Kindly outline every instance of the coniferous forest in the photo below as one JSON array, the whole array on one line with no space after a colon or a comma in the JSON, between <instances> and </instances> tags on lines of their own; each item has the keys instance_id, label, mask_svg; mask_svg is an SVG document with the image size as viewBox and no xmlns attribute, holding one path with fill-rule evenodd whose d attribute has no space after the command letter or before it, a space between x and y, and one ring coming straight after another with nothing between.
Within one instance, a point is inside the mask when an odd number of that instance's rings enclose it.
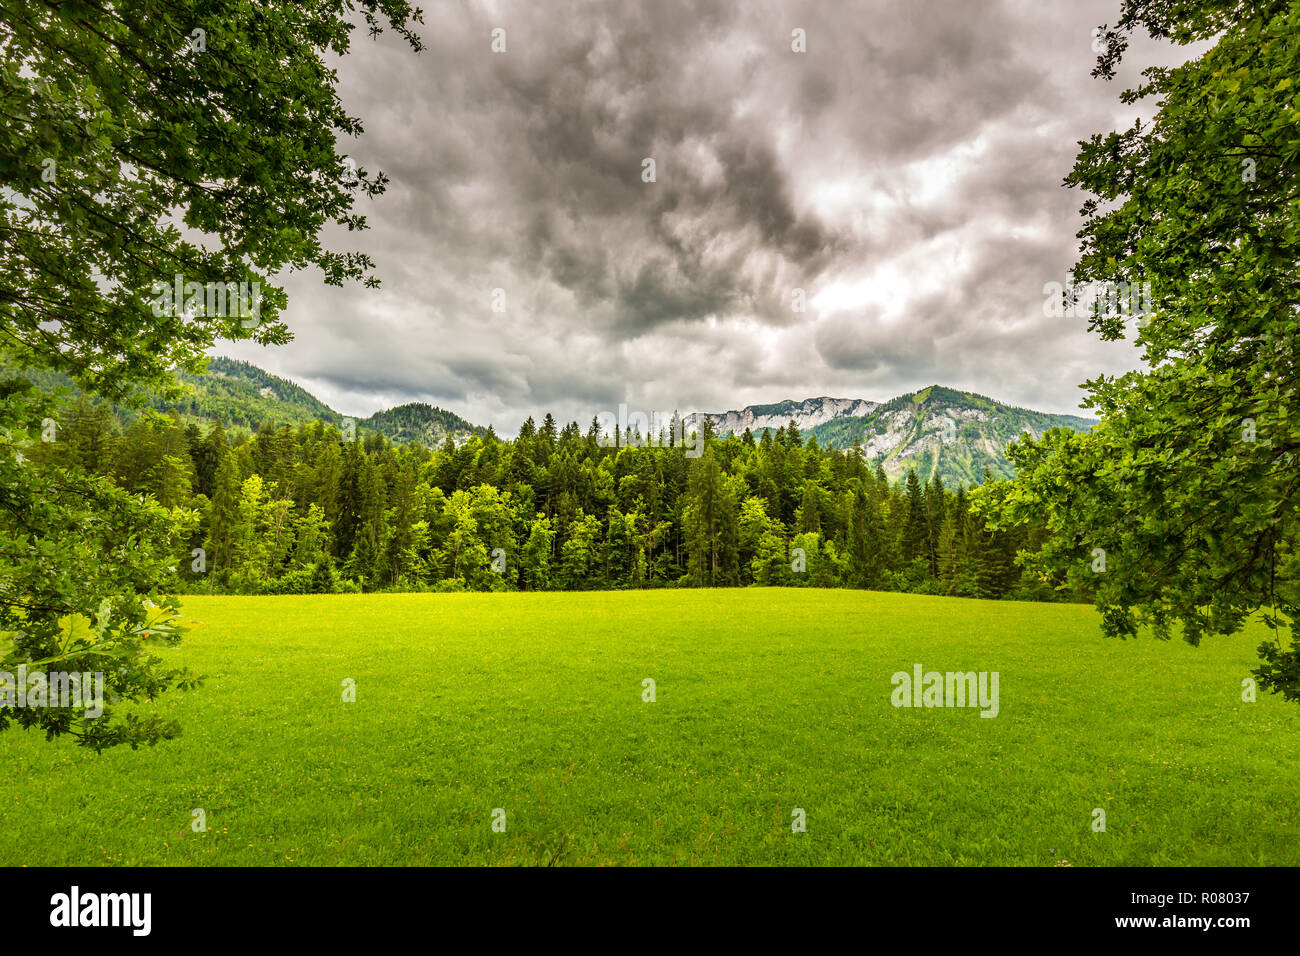
<instances>
[{"instance_id":1,"label":"coniferous forest","mask_svg":"<svg viewBox=\"0 0 1300 956\"><path fill-rule=\"evenodd\" d=\"M571 590L765 585L858 588L1021 600L1085 599L1088 595L1028 576L1016 563L1016 553L1041 544L1041 533L1027 524L1010 531L988 529L975 499L996 497L1003 483L987 480L978 490L945 486L938 475L923 483L913 471L896 483L852 449L822 448L793 422L775 431L718 437L706 421L698 456L681 446L645 447L634 437L620 448L593 423L585 431L575 422L561 427L549 413L539 426L529 417L515 440L502 440L493 431L432 450L417 444L395 445L378 433L352 435L324 422L243 432L148 412L123 427L108 406L83 397L62 411L56 439L38 447L47 463L110 478L131 495L150 495L176 518L189 537L176 557L175 590L259 594L402 590Z\"/></svg>"}]
</instances>

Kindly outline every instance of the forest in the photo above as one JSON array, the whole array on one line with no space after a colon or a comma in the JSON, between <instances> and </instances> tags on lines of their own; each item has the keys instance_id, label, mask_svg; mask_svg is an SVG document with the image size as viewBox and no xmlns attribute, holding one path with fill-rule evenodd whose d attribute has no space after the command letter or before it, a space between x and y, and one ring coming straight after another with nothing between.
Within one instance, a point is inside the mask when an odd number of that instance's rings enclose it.
<instances>
[{"instance_id":1,"label":"forest","mask_svg":"<svg viewBox=\"0 0 1300 956\"><path fill-rule=\"evenodd\" d=\"M690 457L680 442L645 448L638 437L603 436L595 420L584 432L576 421L561 427L549 413L539 426L529 417L513 441L491 431L431 450L419 444L396 445L377 433L338 428L327 422L228 431L219 421L205 427L149 411L123 426L108 405L84 395L65 407L37 454L50 465L108 479L132 495L149 495L171 514L187 544L175 563L175 591L256 594L407 590L579 590L678 587L784 586L841 587L1022 600L1088 600L1080 588L1022 572L1015 555L1040 547L1045 532L1028 521L1008 531L987 527L981 506L1005 493L1005 483L987 478L979 488L945 487L939 475L923 483L913 471L896 483L863 458L857 445L842 450L802 435L794 421L774 432L721 436L703 424L702 454Z\"/></svg>"}]
</instances>

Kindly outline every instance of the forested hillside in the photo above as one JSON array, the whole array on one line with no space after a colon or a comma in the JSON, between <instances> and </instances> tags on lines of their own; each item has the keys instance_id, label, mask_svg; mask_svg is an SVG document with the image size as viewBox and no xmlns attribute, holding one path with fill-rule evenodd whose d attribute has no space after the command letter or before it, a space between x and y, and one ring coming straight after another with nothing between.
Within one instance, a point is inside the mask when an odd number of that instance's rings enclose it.
<instances>
[{"instance_id":1,"label":"forested hillside","mask_svg":"<svg viewBox=\"0 0 1300 956\"><path fill-rule=\"evenodd\" d=\"M131 423L143 409L176 414L182 421L208 425L219 421L231 432L255 431L265 424L298 426L320 421L341 425L348 417L334 410L296 383L272 374L250 363L219 356L208 358L208 373L200 376L179 372L174 375L180 391L175 396L140 390L138 404L111 405L112 415L124 423ZM451 412L422 403L413 403L382 411L356 422L359 428L376 431L397 442L416 441L435 446L449 436L459 440L485 431ZM0 373L20 374L47 392L58 392L75 397L82 393L68 377L55 372L17 369L0 364Z\"/></svg>"},{"instance_id":2,"label":"forested hillside","mask_svg":"<svg viewBox=\"0 0 1300 956\"><path fill-rule=\"evenodd\" d=\"M474 435L483 435L487 429L472 424L451 412L423 403L410 403L379 411L358 423L363 430L373 430L398 443L417 443L432 447L436 447L448 438L460 442Z\"/></svg>"},{"instance_id":3,"label":"forested hillside","mask_svg":"<svg viewBox=\"0 0 1300 956\"><path fill-rule=\"evenodd\" d=\"M209 358L208 374L204 376L183 375L178 377L189 393L189 397L174 403L154 396L147 406L159 411L177 411L183 418L209 422L220 420L227 426L255 430L264 420L298 425L320 420L338 421L344 418L297 384L269 373L252 364L222 357Z\"/></svg>"}]
</instances>

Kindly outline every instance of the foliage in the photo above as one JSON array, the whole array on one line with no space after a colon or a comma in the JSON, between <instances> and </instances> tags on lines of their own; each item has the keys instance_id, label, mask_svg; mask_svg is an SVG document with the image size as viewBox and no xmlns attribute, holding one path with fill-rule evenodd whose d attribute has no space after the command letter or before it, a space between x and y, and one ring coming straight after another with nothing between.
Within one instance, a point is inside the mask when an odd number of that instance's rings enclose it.
<instances>
[{"instance_id":1,"label":"foliage","mask_svg":"<svg viewBox=\"0 0 1300 956\"><path fill-rule=\"evenodd\" d=\"M1139 372L1090 381L1088 402L1103 419L1087 436L1056 432L1011 448L1020 478L1000 508L999 523L1042 522L1049 534L1042 550L1025 558L1029 566L1094 586L1107 633L1127 637L1146 624L1163 639L1177 626L1188 641L1239 630L1249 615L1263 608L1275 636L1260 647L1264 663L1255 673L1263 686L1300 702L1300 660L1294 640L1300 584L1296 559L1300 437L1300 269L1300 111L1296 74L1300 3L1290 0L1259 2L1127 0L1094 73L1111 78L1133 32L1211 47L1179 67L1149 67L1140 86L1121 95L1126 104L1154 99L1155 119L1085 141L1067 183L1089 192L1074 283L1150 283L1153 310L1137 316L1124 309L1095 309L1091 327L1107 340L1135 334L1147 366Z\"/></svg>"},{"instance_id":2,"label":"foliage","mask_svg":"<svg viewBox=\"0 0 1300 956\"><path fill-rule=\"evenodd\" d=\"M74 673L103 675L103 713L88 717L86 708L69 706L0 707L0 731L11 724L43 730L49 739L66 733L96 751L125 742L133 747L176 735L176 723L134 713L116 715L115 702L151 699L170 687L190 688L196 680L183 669L161 669L153 649L179 640L176 603L159 593L158 586L173 577L172 554L196 515L161 505L151 497L138 497L107 478L89 475L70 460L57 469L41 465L41 433L49 401L20 379L0 383L0 423L0 453L0 669L13 681L24 664L28 674Z\"/></svg>"},{"instance_id":3,"label":"foliage","mask_svg":"<svg viewBox=\"0 0 1300 956\"><path fill-rule=\"evenodd\" d=\"M254 3L249 0L136 0L107 7L85 2L50 5L0 2L0 179L8 188L0 198L0 317L9 347L22 365L65 372L98 394L117 400L138 383L165 384L174 366L199 373L203 352L219 337L282 344L289 336L279 317L285 294L266 278L287 268L319 267L329 285L357 279L374 284L369 256L327 251L317 237L326 224L362 229L366 219L351 212L354 196L381 194L387 177L348 165L336 151L336 135L359 135L362 125L343 110L326 56L346 54L354 26L346 13L359 7L374 31L383 19L417 51L422 44L407 24L420 21L419 11L402 0L325 3ZM159 308L155 282L170 286L177 275L183 282L256 284L262 296L257 317ZM181 226L210 238L206 243L187 237Z\"/></svg>"},{"instance_id":4,"label":"foliage","mask_svg":"<svg viewBox=\"0 0 1300 956\"><path fill-rule=\"evenodd\" d=\"M382 193L386 181L336 153L336 137L359 135L362 126L343 110L327 58L346 54L358 9L374 36L385 22L417 52L420 12L402 0L279 3L221 0L31 3L0 0L0 364L30 370L0 382L0 663L104 674L109 702L151 699L166 688L192 686L185 672L165 669L150 648L178 638L175 605L158 592L174 582L177 545L206 529L222 583L239 588L285 560L288 511L279 500L264 500L254 478L241 482L219 434L203 448L187 434L142 415L119 438L106 430L108 411L86 395L58 423L63 454L51 457L46 408L28 378L68 376L79 388L114 402L139 403L146 388L174 394L173 370L202 373L205 352L219 338L282 344L290 335L279 317L286 297L267 277L315 265L331 285L354 279L375 285L367 255L325 250L318 235L327 224L362 230L366 220L352 212L353 197ZM0 709L0 726L40 727L50 736L69 732L94 749L173 737L178 728L151 717L74 714L65 707Z\"/></svg>"}]
</instances>

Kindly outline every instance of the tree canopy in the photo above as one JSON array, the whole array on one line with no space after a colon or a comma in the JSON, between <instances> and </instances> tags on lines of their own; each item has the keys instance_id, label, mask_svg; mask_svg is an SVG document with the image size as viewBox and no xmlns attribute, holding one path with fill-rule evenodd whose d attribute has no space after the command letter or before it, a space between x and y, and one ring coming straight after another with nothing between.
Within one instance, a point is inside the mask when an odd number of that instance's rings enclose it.
<instances>
[{"instance_id":1,"label":"tree canopy","mask_svg":"<svg viewBox=\"0 0 1300 956\"><path fill-rule=\"evenodd\" d=\"M279 271L317 266L331 285L354 279L375 284L368 255L326 250L318 236L327 223L362 230L366 218L351 212L356 195L379 195L387 181L337 151L336 139L361 134L361 122L343 109L326 56L347 53L358 10L376 35L387 22L416 52L423 46L411 27L422 15L403 0L319 0L307 3L192 0L38 3L4 1L0 6L0 179L8 189L0 197L0 320L6 346L24 366L62 370L99 394L116 397L132 383L165 384L172 368L201 371L202 353L219 337L282 344L290 335L279 317L285 295L268 280ZM206 307L158 309L158 282L170 288L179 276L182 283L256 285L260 297L255 317Z\"/></svg>"},{"instance_id":2,"label":"tree canopy","mask_svg":"<svg viewBox=\"0 0 1300 956\"><path fill-rule=\"evenodd\" d=\"M78 385L113 399L131 398L140 386L167 387L174 369L202 371L204 351L219 338L283 343L290 335L279 316L286 297L270 280L282 270L316 266L330 285L354 279L375 285L367 255L326 250L318 237L327 224L362 230L366 220L351 210L356 196L381 194L386 181L338 152L337 138L359 135L362 125L343 110L326 57L346 54L355 25L364 21L373 37L389 26L418 53L420 12L402 0L314 0L302 3L207 0L70 0L58 3L0 2L0 335L5 363L68 374ZM0 673L33 670L103 674L108 704L152 698L169 687L190 686L193 676L163 667L150 645L176 640L182 630L174 601L158 591L195 515L167 501L187 478L178 455L163 458L164 498L132 495L92 468L45 465L39 447L58 436L51 402L20 377L0 386ZM95 747L153 742L178 732L174 724L107 706L95 717L63 706L0 711L0 730L13 721Z\"/></svg>"},{"instance_id":3,"label":"tree canopy","mask_svg":"<svg viewBox=\"0 0 1300 956\"><path fill-rule=\"evenodd\" d=\"M1041 552L1023 557L1031 567L1060 571L1095 588L1108 634L1127 636L1148 624L1160 638L1177 629L1193 644L1207 634L1231 634L1261 608L1276 635L1261 646L1260 684L1300 702L1300 667L1294 642L1300 570L1296 547L1300 438L1297 383L1300 229L1300 3L1290 0L1258 2L1126 0L1118 23L1107 31L1094 75L1110 79L1136 31L1180 44L1213 43L1207 51L1176 67L1149 67L1122 101L1151 104L1153 119L1084 141L1066 184L1086 192L1080 256L1072 272L1076 286L1149 285L1151 308L1143 314L1097 305L1090 327L1107 340L1135 335L1146 367L1132 373L1089 381L1087 402L1102 420L1089 434L1053 433L1010 449L1020 477L999 513L1004 527L1031 517L1044 521L1050 534Z\"/></svg>"}]
</instances>

